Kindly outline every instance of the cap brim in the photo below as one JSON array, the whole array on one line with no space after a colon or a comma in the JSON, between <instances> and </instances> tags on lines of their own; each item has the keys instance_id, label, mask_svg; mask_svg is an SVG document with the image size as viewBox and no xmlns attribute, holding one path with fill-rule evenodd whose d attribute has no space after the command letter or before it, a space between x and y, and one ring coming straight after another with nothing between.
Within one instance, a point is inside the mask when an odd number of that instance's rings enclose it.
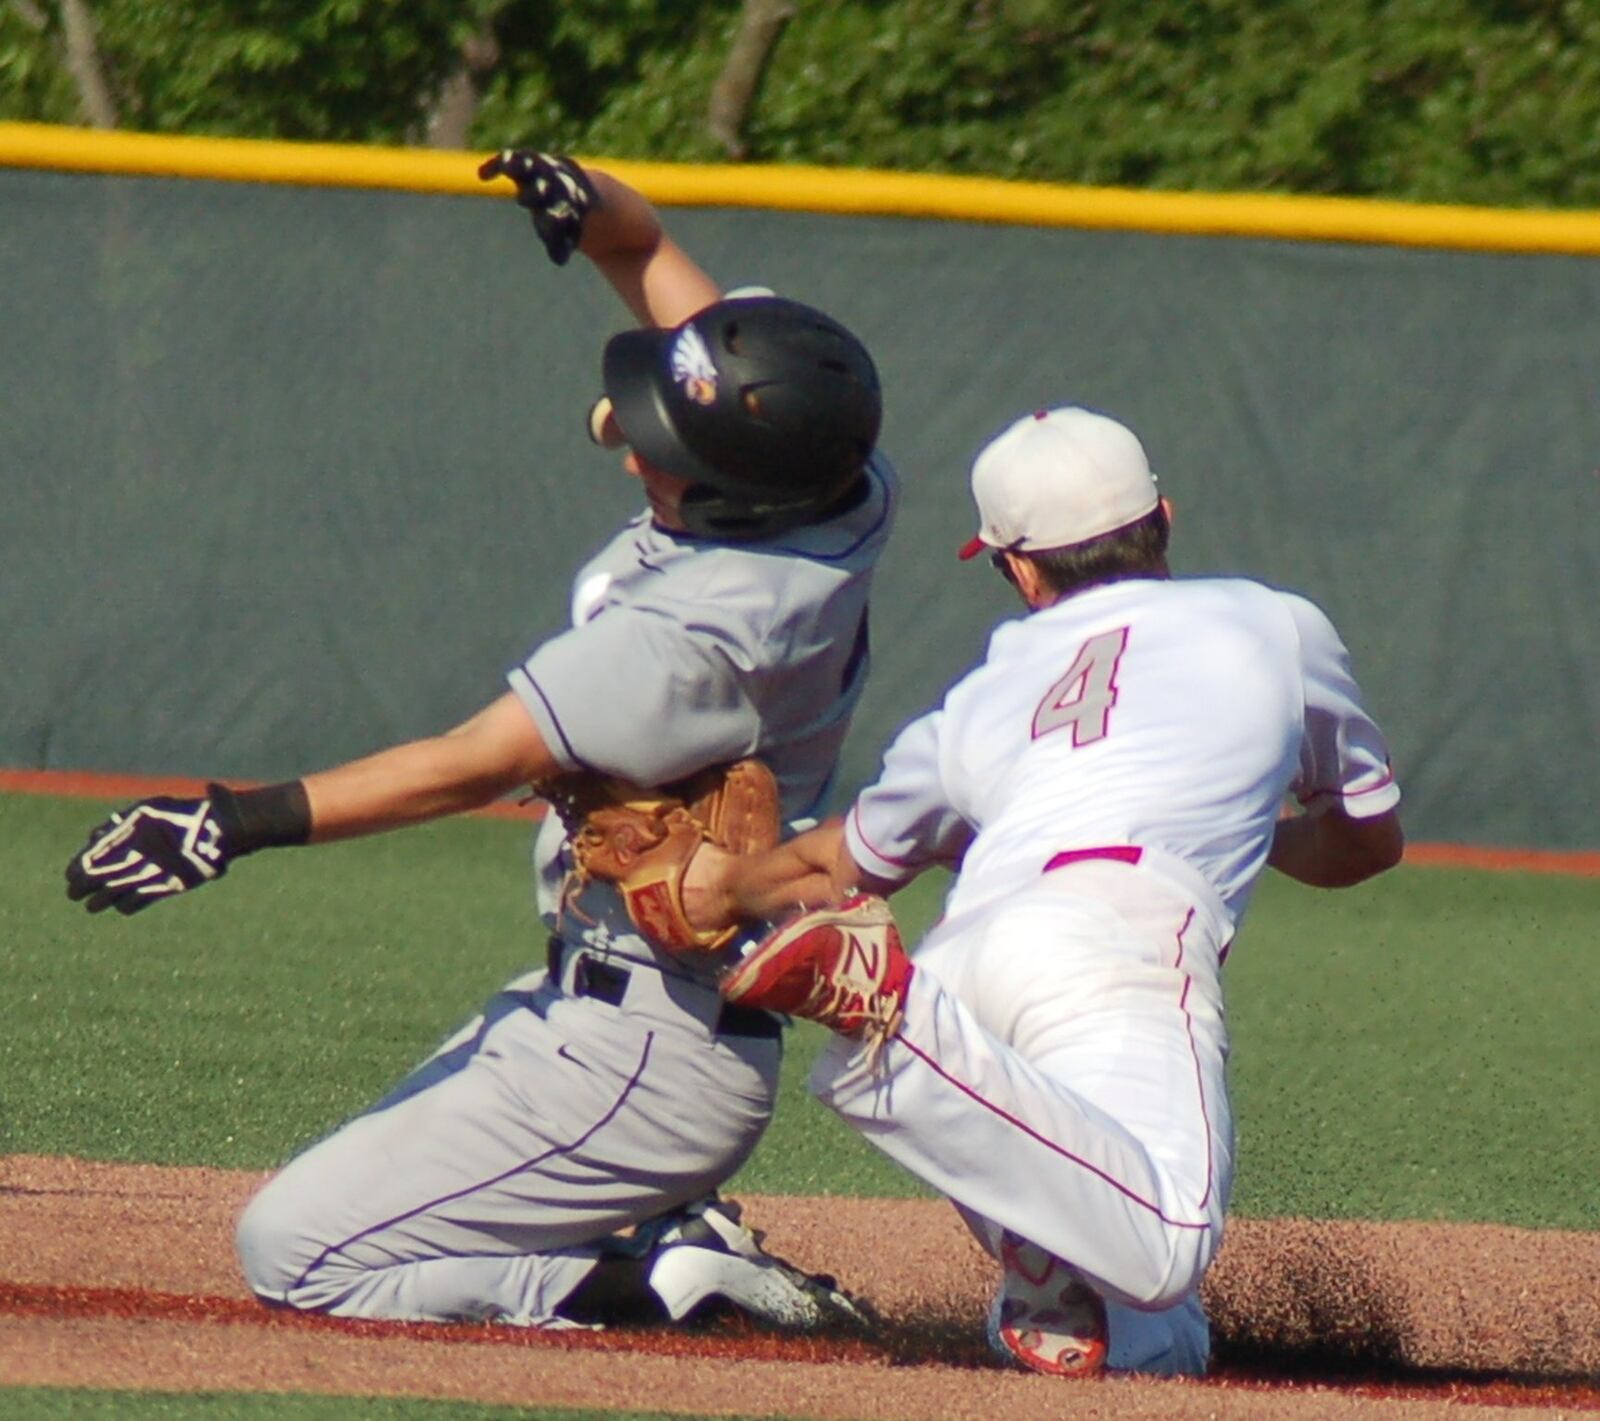
<instances>
[{"instance_id":1,"label":"cap brim","mask_svg":"<svg viewBox=\"0 0 1600 1421\"><path fill-rule=\"evenodd\" d=\"M988 550L989 546L980 536L974 536L958 550L958 557L962 560L969 560Z\"/></svg>"}]
</instances>

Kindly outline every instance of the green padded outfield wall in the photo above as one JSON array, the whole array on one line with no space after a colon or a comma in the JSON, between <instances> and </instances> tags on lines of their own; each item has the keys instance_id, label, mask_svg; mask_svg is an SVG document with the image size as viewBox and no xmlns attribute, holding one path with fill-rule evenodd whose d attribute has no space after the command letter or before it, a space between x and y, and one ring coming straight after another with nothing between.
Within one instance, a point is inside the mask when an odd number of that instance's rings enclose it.
<instances>
[{"instance_id":1,"label":"green padded outfield wall","mask_svg":"<svg viewBox=\"0 0 1600 1421\"><path fill-rule=\"evenodd\" d=\"M570 570L636 503L633 484L582 434L602 341L624 315L592 269L551 267L512 203L405 193L0 168L0 765L275 779L455 723L499 692L506 665L564 621ZM1180 572L1240 571L1308 592L1344 631L1373 708L1390 732L1413 838L1585 849L1600 845L1600 631L1600 262L1593 258L683 207L667 212L672 229L725 285L762 282L836 312L877 352L889 402L883 443L905 477L903 513L874 604L875 675L844 766L846 788L869 774L887 737L981 653L987 626L1014 608L988 565L954 560L974 521L964 479L973 450L1008 419L1037 405L1081 401L1120 416L1141 433L1178 512L1174 560ZM624 697L628 668L595 666Z\"/></svg>"}]
</instances>

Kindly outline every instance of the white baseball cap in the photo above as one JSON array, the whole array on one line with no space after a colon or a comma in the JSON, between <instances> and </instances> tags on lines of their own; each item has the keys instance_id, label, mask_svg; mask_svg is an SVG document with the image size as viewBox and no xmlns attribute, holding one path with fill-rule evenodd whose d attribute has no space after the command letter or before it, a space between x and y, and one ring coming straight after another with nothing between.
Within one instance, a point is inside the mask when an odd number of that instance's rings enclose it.
<instances>
[{"instance_id":1,"label":"white baseball cap","mask_svg":"<svg viewBox=\"0 0 1600 1421\"><path fill-rule=\"evenodd\" d=\"M968 560L986 549L1033 551L1073 545L1125 527L1153 511L1160 499L1144 448L1132 431L1110 417L1077 407L1040 410L1018 420L981 450L972 466L971 485L980 520L980 532L960 549L959 557Z\"/></svg>"}]
</instances>

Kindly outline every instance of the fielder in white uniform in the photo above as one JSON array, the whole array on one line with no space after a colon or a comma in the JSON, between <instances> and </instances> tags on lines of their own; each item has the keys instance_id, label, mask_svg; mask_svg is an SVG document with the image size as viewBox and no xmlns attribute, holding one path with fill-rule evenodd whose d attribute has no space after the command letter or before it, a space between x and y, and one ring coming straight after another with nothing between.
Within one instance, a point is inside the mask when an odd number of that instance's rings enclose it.
<instances>
[{"instance_id":1,"label":"fielder in white uniform","mask_svg":"<svg viewBox=\"0 0 1600 1421\"><path fill-rule=\"evenodd\" d=\"M691 884L696 911L708 919L833 900L855 888L882 895L935 864L958 870L943 917L907 962L882 899L849 897L842 908L803 913L734 969L723 985L728 999L814 1017L842 1033L816 1064L815 1094L896 1160L951 1198L1004 1271L989 1328L996 1349L1032 1369L1069 1376L1111 1368L1197 1375L1208 1363L1209 1333L1197 1290L1222 1236L1234 1160L1220 967L1264 867L1319 886L1352 884L1399 861L1402 845L1386 742L1362 706L1346 650L1327 617L1307 600L1242 578L1172 579L1164 557L1171 515L1133 432L1104 416L1069 407L1024 417L980 453L971 476L982 527L962 556L987 550L1031 611L995 631L985 661L900 735L845 819L753 860L698 855Z\"/></svg>"},{"instance_id":2,"label":"fielder in white uniform","mask_svg":"<svg viewBox=\"0 0 1600 1421\"><path fill-rule=\"evenodd\" d=\"M892 471L873 449L882 408L876 371L856 337L817 310L767 294L727 297L667 236L644 198L614 179L547 155L508 151L484 164L483 177L511 177L555 261L581 249L621 293L642 324L608 341L591 434L624 455L649 505L578 571L570 627L512 666L504 693L458 728L280 785L137 803L102 825L66 869L70 897L127 914L220 877L234 858L269 846L335 840L467 811L560 773L588 770L654 786L751 755L768 763L790 818L815 814L867 676L867 602L874 566L888 536L897 495ZM854 1312L830 1286L773 1260L715 1191L749 1156L770 1116L781 1054L781 1022L770 1014L723 1004L713 961L674 957L636 931L610 886L563 882L572 864L562 824L551 815L539 836L540 904L550 931L548 964L509 984L472 1023L384 1099L293 1160L252 1200L238 1228L239 1255L248 1284L269 1303L348 1316L416 1320L490 1319L539 1326L691 1313L722 1298L777 1324L806 1327ZM545 934L532 930L529 956L545 959Z\"/></svg>"}]
</instances>

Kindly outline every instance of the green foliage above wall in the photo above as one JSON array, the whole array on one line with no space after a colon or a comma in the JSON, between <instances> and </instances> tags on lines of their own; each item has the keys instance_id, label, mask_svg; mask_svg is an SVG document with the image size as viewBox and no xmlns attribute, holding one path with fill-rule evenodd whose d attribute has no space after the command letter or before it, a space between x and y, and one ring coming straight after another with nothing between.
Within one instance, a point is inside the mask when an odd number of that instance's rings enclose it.
<instances>
[{"instance_id":1,"label":"green foliage above wall","mask_svg":"<svg viewBox=\"0 0 1600 1421\"><path fill-rule=\"evenodd\" d=\"M257 0L246 6L223 0L188 0L182 5L134 0L98 0L91 10L101 69L118 111L118 126L152 132L396 142L426 109L427 100L456 61L452 18L464 7L439 0ZM63 79L65 4L38 2L0 7L0 117L76 122L72 82ZM41 32L22 17L32 9L49 22Z\"/></svg>"},{"instance_id":2,"label":"green foliage above wall","mask_svg":"<svg viewBox=\"0 0 1600 1421\"><path fill-rule=\"evenodd\" d=\"M800 0L775 49L744 132L750 160L850 165L1184 190L1257 190L1368 195L1500 205L1600 206L1600 6L1586 0L898 0ZM523 142L615 156L703 161L727 156L706 130L706 102L740 18L737 0L602 0L579 6L548 0L266 0L152 5L146 0L101 0L92 9L103 73L122 127L158 131L398 143L419 141L466 44L477 35L476 112L466 136L471 147ZM76 123L83 111L66 65L65 0L0 3L0 118Z\"/></svg>"}]
</instances>

